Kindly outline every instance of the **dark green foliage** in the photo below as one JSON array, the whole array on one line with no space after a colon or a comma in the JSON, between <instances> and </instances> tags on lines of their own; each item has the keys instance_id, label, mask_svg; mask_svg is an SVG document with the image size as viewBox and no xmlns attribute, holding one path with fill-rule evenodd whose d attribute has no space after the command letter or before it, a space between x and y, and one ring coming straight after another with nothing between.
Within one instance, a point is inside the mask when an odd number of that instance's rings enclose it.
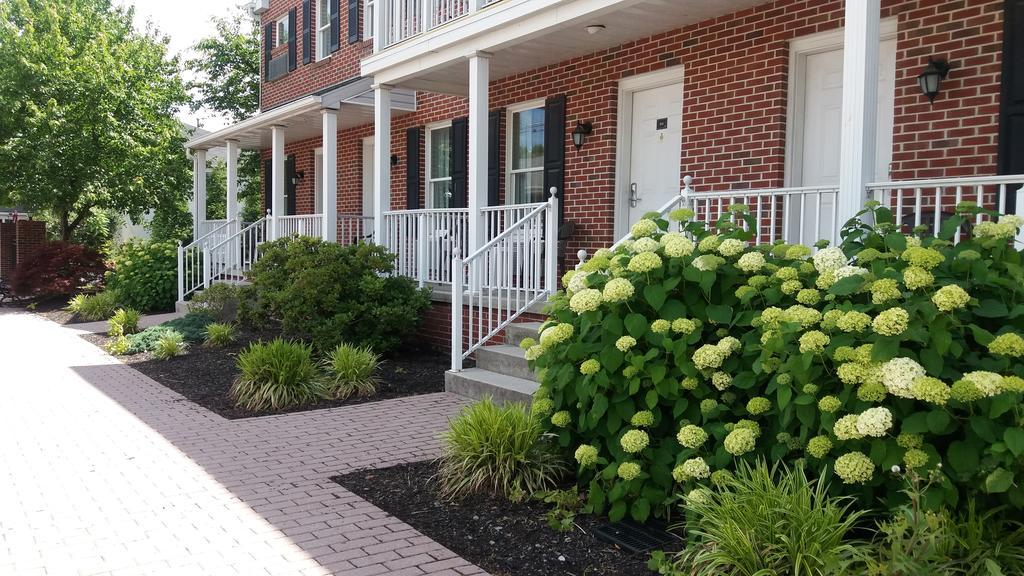
<instances>
[{"instance_id":1,"label":"dark green foliage","mask_svg":"<svg viewBox=\"0 0 1024 576\"><path fill-rule=\"evenodd\" d=\"M113 256L113 269L108 273L107 284L118 293L122 304L144 312L165 311L173 308L176 297L177 267L177 245L170 242L142 241L129 241L118 247Z\"/></svg>"},{"instance_id":2,"label":"dark green foliage","mask_svg":"<svg viewBox=\"0 0 1024 576\"><path fill-rule=\"evenodd\" d=\"M237 318L240 287L222 282L217 282L195 294L187 306L190 312L202 312L214 318L219 322L232 322Z\"/></svg>"},{"instance_id":3,"label":"dark green foliage","mask_svg":"<svg viewBox=\"0 0 1024 576\"><path fill-rule=\"evenodd\" d=\"M344 342L367 346L380 353L393 350L406 338L414 334L429 303L429 293L416 287L411 279L392 275L395 257L379 246L365 244L345 246L304 237L282 239L261 246L262 256L252 270L250 278L255 288L257 313L266 318L279 319L286 334L314 342L318 350L329 350Z\"/></svg>"},{"instance_id":4,"label":"dark green foliage","mask_svg":"<svg viewBox=\"0 0 1024 576\"><path fill-rule=\"evenodd\" d=\"M268 343L253 343L238 356L238 366L241 372L232 386L231 394L238 406L255 411L270 409L279 409L311 403L328 396L327 387L318 377L310 345L278 338Z\"/></svg>"},{"instance_id":5,"label":"dark green foliage","mask_svg":"<svg viewBox=\"0 0 1024 576\"><path fill-rule=\"evenodd\" d=\"M206 327L215 320L202 313L190 313L183 316L146 329L138 333L127 337L130 345L127 353L132 354L148 351L154 351L160 338L170 332L176 332L181 334L185 342L192 343L202 342L206 338Z\"/></svg>"}]
</instances>

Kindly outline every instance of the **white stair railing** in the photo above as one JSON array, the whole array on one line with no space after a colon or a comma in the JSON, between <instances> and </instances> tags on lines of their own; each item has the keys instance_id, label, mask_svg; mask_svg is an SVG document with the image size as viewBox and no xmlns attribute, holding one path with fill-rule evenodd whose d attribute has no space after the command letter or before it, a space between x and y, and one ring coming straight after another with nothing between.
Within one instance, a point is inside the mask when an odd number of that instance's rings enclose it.
<instances>
[{"instance_id":1,"label":"white stair railing","mask_svg":"<svg viewBox=\"0 0 1024 576\"><path fill-rule=\"evenodd\" d=\"M212 246L206 247L204 260L210 264L204 267L204 287L209 287L214 281L238 281L243 280L259 257L259 246L269 239L269 231L268 218L261 218L223 241Z\"/></svg>"},{"instance_id":2,"label":"white stair railing","mask_svg":"<svg viewBox=\"0 0 1024 576\"><path fill-rule=\"evenodd\" d=\"M452 333L451 358L453 371L461 371L466 358L534 305L545 300L557 290L558 256L558 200L552 187L549 200L536 206L514 223L510 223L500 232L478 249L464 258L456 251L452 261Z\"/></svg>"},{"instance_id":3,"label":"white stair railing","mask_svg":"<svg viewBox=\"0 0 1024 576\"><path fill-rule=\"evenodd\" d=\"M207 232L188 244L183 246L179 241L177 249L178 283L177 287L178 301L184 301L188 295L203 287L205 279L205 271L204 248L212 243L220 242L223 238L231 236L238 228L239 221L235 220L226 220L215 226L205 228Z\"/></svg>"}]
</instances>

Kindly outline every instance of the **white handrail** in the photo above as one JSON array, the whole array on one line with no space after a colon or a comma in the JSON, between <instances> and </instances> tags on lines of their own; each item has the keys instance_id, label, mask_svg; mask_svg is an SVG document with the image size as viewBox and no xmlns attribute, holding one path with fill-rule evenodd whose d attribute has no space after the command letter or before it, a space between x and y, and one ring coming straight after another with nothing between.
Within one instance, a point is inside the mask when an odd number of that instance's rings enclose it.
<instances>
[{"instance_id":1,"label":"white handrail","mask_svg":"<svg viewBox=\"0 0 1024 576\"><path fill-rule=\"evenodd\" d=\"M177 258L178 272L177 285L178 301L183 301L188 296L203 286L205 281L205 262L203 258L204 249L214 238L226 234L230 236L233 229L237 227L238 220L227 220L218 225L195 240L184 246L179 242L177 249Z\"/></svg>"},{"instance_id":2,"label":"white handrail","mask_svg":"<svg viewBox=\"0 0 1024 576\"><path fill-rule=\"evenodd\" d=\"M218 280L227 281L243 279L251 269L253 264L259 259L259 246L268 240L268 218L264 217L249 225L223 241L205 250L205 287Z\"/></svg>"},{"instance_id":3,"label":"white handrail","mask_svg":"<svg viewBox=\"0 0 1024 576\"><path fill-rule=\"evenodd\" d=\"M507 227L465 258L456 249L452 262L452 326L451 359L453 372L462 370L464 360L477 349L500 332L521 315L556 291L558 266L558 207L557 190L552 188L549 200L531 209L521 218Z\"/></svg>"}]
</instances>

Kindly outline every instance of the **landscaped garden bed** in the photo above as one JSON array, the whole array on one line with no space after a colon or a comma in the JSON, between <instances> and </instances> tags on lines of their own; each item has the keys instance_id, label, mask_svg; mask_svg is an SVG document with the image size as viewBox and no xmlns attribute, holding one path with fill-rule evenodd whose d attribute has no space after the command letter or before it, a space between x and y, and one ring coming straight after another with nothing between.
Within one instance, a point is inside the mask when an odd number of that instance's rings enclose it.
<instances>
[{"instance_id":1,"label":"landscaped garden bed","mask_svg":"<svg viewBox=\"0 0 1024 576\"><path fill-rule=\"evenodd\" d=\"M439 496L437 482L431 480L438 470L433 462L421 462L374 470L365 470L331 478L337 483L403 521L461 556L495 575L538 576L567 575L643 575L652 573L646 568L647 554L633 554L599 539L595 533L608 522L593 516L577 515L569 531L559 532L550 527L545 517L549 507L537 501L515 503L504 497L485 494L475 494L453 503Z\"/></svg>"}]
</instances>

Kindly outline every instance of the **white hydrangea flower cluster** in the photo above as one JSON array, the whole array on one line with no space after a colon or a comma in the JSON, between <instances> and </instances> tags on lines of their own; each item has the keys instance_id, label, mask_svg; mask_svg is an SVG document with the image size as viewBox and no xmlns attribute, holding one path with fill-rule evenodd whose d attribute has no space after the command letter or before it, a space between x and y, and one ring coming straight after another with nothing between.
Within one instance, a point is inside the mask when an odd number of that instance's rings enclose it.
<instances>
[{"instance_id":1,"label":"white hydrangea flower cluster","mask_svg":"<svg viewBox=\"0 0 1024 576\"><path fill-rule=\"evenodd\" d=\"M841 249L835 247L831 247L819 251L811 258L817 271L821 274L828 272L834 272L847 265L848 259Z\"/></svg>"},{"instance_id":2,"label":"white hydrangea flower cluster","mask_svg":"<svg viewBox=\"0 0 1024 576\"><path fill-rule=\"evenodd\" d=\"M889 393L902 398L913 398L911 387L915 379L926 375L926 370L912 358L898 357L884 363L881 368L882 382Z\"/></svg>"}]
</instances>

